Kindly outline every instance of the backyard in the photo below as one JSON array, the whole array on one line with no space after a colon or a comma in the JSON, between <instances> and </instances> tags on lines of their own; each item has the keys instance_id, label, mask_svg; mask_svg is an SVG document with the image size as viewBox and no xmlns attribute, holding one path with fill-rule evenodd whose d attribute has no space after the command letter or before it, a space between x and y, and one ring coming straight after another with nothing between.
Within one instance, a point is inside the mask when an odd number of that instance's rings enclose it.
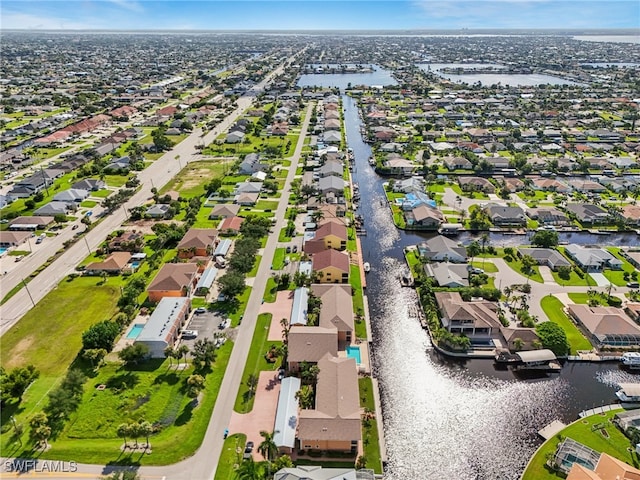
<instances>
[{"instance_id":1,"label":"backyard","mask_svg":"<svg viewBox=\"0 0 640 480\"><path fill-rule=\"evenodd\" d=\"M559 325L565 332L570 345L570 354L575 355L578 350L592 350L592 346L588 339L587 340L577 327L564 312L564 306L561 301L554 297L550 296L545 296L540 303L549 320Z\"/></svg>"}]
</instances>

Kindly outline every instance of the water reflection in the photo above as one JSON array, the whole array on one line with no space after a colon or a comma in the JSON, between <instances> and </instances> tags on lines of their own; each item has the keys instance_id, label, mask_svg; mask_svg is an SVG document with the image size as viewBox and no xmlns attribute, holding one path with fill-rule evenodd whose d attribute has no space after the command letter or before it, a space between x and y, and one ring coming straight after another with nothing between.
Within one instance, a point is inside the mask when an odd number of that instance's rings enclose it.
<instances>
[{"instance_id":1,"label":"water reflection","mask_svg":"<svg viewBox=\"0 0 640 480\"><path fill-rule=\"evenodd\" d=\"M579 411L610 403L615 399L610 381L620 372L615 364L567 364L558 376L518 380L510 371L496 370L490 360L451 360L434 352L427 335L410 313L417 300L415 290L401 287L397 276L408 269L402 257L403 246L418 243L424 234L401 232L394 227L389 210L379 202L383 198L382 181L367 163L370 153L369 146L363 143L359 135L359 120L355 102L345 95L347 138L357 160L353 178L359 186L362 200L360 209L369 235L362 237L363 255L373 268L366 281L372 322L374 372L379 379L388 459L387 479L517 479L540 441L535 433L555 418L569 423L576 418Z\"/></svg>"}]
</instances>

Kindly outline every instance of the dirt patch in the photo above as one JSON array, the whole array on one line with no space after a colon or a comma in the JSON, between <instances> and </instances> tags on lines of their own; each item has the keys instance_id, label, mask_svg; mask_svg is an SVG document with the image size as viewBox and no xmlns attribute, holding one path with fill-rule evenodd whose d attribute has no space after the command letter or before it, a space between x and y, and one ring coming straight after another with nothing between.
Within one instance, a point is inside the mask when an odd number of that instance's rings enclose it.
<instances>
[{"instance_id":1,"label":"dirt patch","mask_svg":"<svg viewBox=\"0 0 640 480\"><path fill-rule=\"evenodd\" d=\"M34 336L32 334L21 339L15 346L12 350L12 354L10 359L6 363L5 368L12 368L12 367L25 364L25 355L26 351L30 349L33 344L34 340Z\"/></svg>"}]
</instances>

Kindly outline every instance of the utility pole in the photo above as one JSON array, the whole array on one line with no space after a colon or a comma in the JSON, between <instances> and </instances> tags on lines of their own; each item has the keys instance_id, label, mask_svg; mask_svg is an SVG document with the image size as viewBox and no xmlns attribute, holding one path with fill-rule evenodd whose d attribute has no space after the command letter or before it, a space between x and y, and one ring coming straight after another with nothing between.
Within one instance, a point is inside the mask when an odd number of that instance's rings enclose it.
<instances>
[{"instance_id":1,"label":"utility pole","mask_svg":"<svg viewBox=\"0 0 640 480\"><path fill-rule=\"evenodd\" d=\"M91 255L91 248L89 246L88 242L86 238L86 236L83 237L83 238L86 246L88 250L89 255Z\"/></svg>"},{"instance_id":2,"label":"utility pole","mask_svg":"<svg viewBox=\"0 0 640 480\"><path fill-rule=\"evenodd\" d=\"M23 277L22 282L27 293L32 303L33 307L37 306L36 305L32 296L28 288L27 283Z\"/></svg>"}]
</instances>

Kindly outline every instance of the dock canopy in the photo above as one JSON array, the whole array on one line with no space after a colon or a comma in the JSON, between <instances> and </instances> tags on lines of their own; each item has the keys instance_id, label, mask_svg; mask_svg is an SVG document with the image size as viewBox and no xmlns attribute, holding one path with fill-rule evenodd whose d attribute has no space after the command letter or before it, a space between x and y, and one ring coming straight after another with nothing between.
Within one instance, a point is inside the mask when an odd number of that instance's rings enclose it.
<instances>
[{"instance_id":1,"label":"dock canopy","mask_svg":"<svg viewBox=\"0 0 640 480\"><path fill-rule=\"evenodd\" d=\"M621 390L625 393L627 397L640 397L640 383L620 383L619 385Z\"/></svg>"},{"instance_id":2,"label":"dock canopy","mask_svg":"<svg viewBox=\"0 0 640 480\"><path fill-rule=\"evenodd\" d=\"M529 363L546 362L553 361L557 359L555 354L551 350L545 349L540 350L522 351L516 353L524 363Z\"/></svg>"}]
</instances>

